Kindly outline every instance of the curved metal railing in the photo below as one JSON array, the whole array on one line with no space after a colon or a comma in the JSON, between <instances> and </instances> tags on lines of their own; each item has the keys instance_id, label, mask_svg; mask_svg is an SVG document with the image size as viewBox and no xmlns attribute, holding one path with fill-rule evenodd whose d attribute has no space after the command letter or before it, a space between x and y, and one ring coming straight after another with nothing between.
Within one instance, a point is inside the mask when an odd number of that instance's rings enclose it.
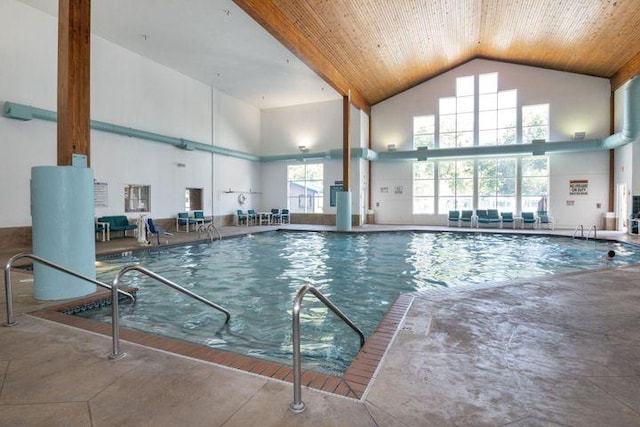
<instances>
[{"instance_id":1,"label":"curved metal railing","mask_svg":"<svg viewBox=\"0 0 640 427\"><path fill-rule=\"evenodd\" d=\"M300 343L300 312L303 298L306 292L310 292L339 317L352 329L359 335L361 348L364 346L365 338L361 330L326 297L314 287L310 285L303 285L298 291L294 300L293 309L292 335L293 353L294 389L294 397L293 401L289 406L290 410L296 413L301 413L305 411L306 407L301 398L301 366Z\"/></svg>"},{"instance_id":2,"label":"curved metal railing","mask_svg":"<svg viewBox=\"0 0 640 427\"><path fill-rule=\"evenodd\" d=\"M133 264L122 267L117 273L112 285L112 303L111 307L112 311L112 339L113 343L112 354L108 357L112 359L117 359L125 356L127 354L120 351L119 342L119 314L118 310L119 306L117 299L113 297L118 291L119 282L122 276L128 272L134 270L144 274L174 289L199 301L219 311L223 312L226 316L225 324L229 322L231 316L229 311L218 305L183 287L143 267Z\"/></svg>"},{"instance_id":3,"label":"curved metal railing","mask_svg":"<svg viewBox=\"0 0 640 427\"><path fill-rule=\"evenodd\" d=\"M596 239L597 239L597 228L595 224L594 224L592 225L591 225L587 233L586 240L588 240L591 233L591 230L593 230L593 238Z\"/></svg>"},{"instance_id":4,"label":"curved metal railing","mask_svg":"<svg viewBox=\"0 0 640 427\"><path fill-rule=\"evenodd\" d=\"M92 278L88 277L35 255L26 253L19 253L10 258L7 262L4 268L5 288L6 294L7 316L7 326L12 326L16 324L13 314L12 289L11 278L11 269L14 262L19 259L24 258L28 258L32 260L48 266L54 269L94 284L101 287L112 290L112 286L109 285ZM135 303L135 297L126 291L118 290L119 293L128 297ZM113 293L112 298L118 299L117 293Z\"/></svg>"},{"instance_id":5,"label":"curved metal railing","mask_svg":"<svg viewBox=\"0 0 640 427\"><path fill-rule=\"evenodd\" d=\"M209 223L208 225L201 224L198 228L199 238L200 236L200 232L206 232L210 240L213 241L213 236L211 232L213 230L217 233L219 240L222 240L222 235L221 233L213 223Z\"/></svg>"},{"instance_id":6,"label":"curved metal railing","mask_svg":"<svg viewBox=\"0 0 640 427\"><path fill-rule=\"evenodd\" d=\"M582 224L578 224L574 230L573 235L574 240L576 237L576 233L577 235L578 230L580 230L580 238L584 238L584 228Z\"/></svg>"}]
</instances>

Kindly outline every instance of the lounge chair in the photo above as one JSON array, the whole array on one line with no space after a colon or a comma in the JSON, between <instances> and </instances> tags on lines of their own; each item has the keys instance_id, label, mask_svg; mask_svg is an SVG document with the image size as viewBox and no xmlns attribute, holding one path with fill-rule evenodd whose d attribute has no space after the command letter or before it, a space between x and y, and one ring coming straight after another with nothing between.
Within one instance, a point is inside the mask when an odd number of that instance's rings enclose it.
<instances>
[{"instance_id":1,"label":"lounge chair","mask_svg":"<svg viewBox=\"0 0 640 427\"><path fill-rule=\"evenodd\" d=\"M455 223L459 228L460 226L460 212L456 210L454 211L449 211L448 218L447 217L448 223L448 225L451 226L451 223Z\"/></svg>"},{"instance_id":2,"label":"lounge chair","mask_svg":"<svg viewBox=\"0 0 640 427\"><path fill-rule=\"evenodd\" d=\"M553 217L550 216L547 211L538 211L537 218L537 227L539 230L544 223L549 229L554 230L554 224Z\"/></svg>"},{"instance_id":3,"label":"lounge chair","mask_svg":"<svg viewBox=\"0 0 640 427\"><path fill-rule=\"evenodd\" d=\"M471 227L473 226L473 218L474 218L472 210L463 210L460 217L459 223L459 227L463 225L464 223L468 223L470 228Z\"/></svg>"},{"instance_id":4,"label":"lounge chair","mask_svg":"<svg viewBox=\"0 0 640 427\"><path fill-rule=\"evenodd\" d=\"M282 224L287 223L290 223L290 218L289 209L282 209L280 213L280 219ZM286 222L285 221L286 219Z\"/></svg>"},{"instance_id":5,"label":"lounge chair","mask_svg":"<svg viewBox=\"0 0 640 427\"><path fill-rule=\"evenodd\" d=\"M502 229L505 224L511 224L513 229L515 229L515 221L512 212L501 212L500 214L502 219L501 223L501 227Z\"/></svg>"},{"instance_id":6,"label":"lounge chair","mask_svg":"<svg viewBox=\"0 0 640 427\"><path fill-rule=\"evenodd\" d=\"M530 224L531 228L535 228L537 220L533 212L522 212L522 228L524 229L526 224Z\"/></svg>"},{"instance_id":7,"label":"lounge chair","mask_svg":"<svg viewBox=\"0 0 640 427\"><path fill-rule=\"evenodd\" d=\"M243 223L246 225L248 225L248 218L246 214L240 209L238 209L237 212L237 225L241 225Z\"/></svg>"}]
</instances>

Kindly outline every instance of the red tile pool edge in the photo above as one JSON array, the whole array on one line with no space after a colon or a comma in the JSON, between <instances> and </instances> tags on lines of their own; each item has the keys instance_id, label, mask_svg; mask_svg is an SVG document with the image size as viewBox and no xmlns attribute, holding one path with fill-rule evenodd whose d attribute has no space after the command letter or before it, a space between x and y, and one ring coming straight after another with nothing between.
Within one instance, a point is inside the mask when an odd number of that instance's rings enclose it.
<instances>
[{"instance_id":1,"label":"red tile pool edge","mask_svg":"<svg viewBox=\"0 0 640 427\"><path fill-rule=\"evenodd\" d=\"M342 377L334 376L303 369L301 377L303 386L357 399L362 397L413 300L411 294L400 294L377 326L363 347ZM158 336L121 327L120 336L122 340L234 368L255 374L293 383L293 371L291 366L263 360L221 350L213 349L175 339ZM94 321L76 316L64 314L63 311L104 298L103 294L84 298L43 310L33 312L29 314L42 318L104 335L111 336L111 325Z\"/></svg>"}]
</instances>

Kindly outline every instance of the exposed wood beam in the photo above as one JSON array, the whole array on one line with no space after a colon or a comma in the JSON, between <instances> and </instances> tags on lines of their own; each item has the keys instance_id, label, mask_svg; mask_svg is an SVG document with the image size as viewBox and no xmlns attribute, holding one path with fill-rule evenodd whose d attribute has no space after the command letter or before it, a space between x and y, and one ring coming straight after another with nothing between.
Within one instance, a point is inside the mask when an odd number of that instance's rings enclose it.
<instances>
[{"instance_id":1,"label":"exposed wood beam","mask_svg":"<svg viewBox=\"0 0 640 427\"><path fill-rule=\"evenodd\" d=\"M349 82L333 63L329 61L322 51L297 30L296 26L269 0L232 0L243 10L313 70L339 93L343 96L347 96L351 91L351 103L370 116L370 105L360 93L352 87Z\"/></svg>"},{"instance_id":2,"label":"exposed wood beam","mask_svg":"<svg viewBox=\"0 0 640 427\"><path fill-rule=\"evenodd\" d=\"M86 155L89 167L90 141L90 36L91 0L59 0L58 53L58 105L57 128L57 165L62 166L72 165L72 154Z\"/></svg>"},{"instance_id":3,"label":"exposed wood beam","mask_svg":"<svg viewBox=\"0 0 640 427\"><path fill-rule=\"evenodd\" d=\"M640 52L630 60L626 63L612 76L610 80L611 84L611 90L614 91L618 89L634 76L640 73Z\"/></svg>"}]
</instances>

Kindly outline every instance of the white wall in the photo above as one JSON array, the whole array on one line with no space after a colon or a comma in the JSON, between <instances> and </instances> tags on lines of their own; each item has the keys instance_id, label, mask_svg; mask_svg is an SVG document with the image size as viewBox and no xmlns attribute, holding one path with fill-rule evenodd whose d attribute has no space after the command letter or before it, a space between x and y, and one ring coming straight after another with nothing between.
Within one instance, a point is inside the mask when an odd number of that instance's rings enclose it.
<instances>
[{"instance_id":1,"label":"white wall","mask_svg":"<svg viewBox=\"0 0 640 427\"><path fill-rule=\"evenodd\" d=\"M550 103L550 141L570 140L575 131L585 131L588 138L601 138L609 135L610 83L606 79L492 61L476 59L372 107L372 145L374 150L385 151L388 144L395 144L398 150L412 150L413 116L438 113L438 98L455 95L455 81L457 77L494 72L498 72L499 90L518 89L518 106ZM573 153L569 155L551 154L551 166L550 210L561 227L575 226L577 206L583 207L578 216L580 221L600 224L602 213L608 209L608 152L593 153ZM412 216L412 168L410 162L376 162L373 167L372 195L377 222L404 223L445 224L444 215L436 215ZM571 207L566 204L569 179L580 179L585 177L589 179L589 196L584 196ZM402 194L396 193L397 187L402 187ZM596 201L601 203L601 208L596 208Z\"/></svg>"},{"instance_id":2,"label":"white wall","mask_svg":"<svg viewBox=\"0 0 640 427\"><path fill-rule=\"evenodd\" d=\"M322 152L342 147L342 99L296 106L268 109L262 110L261 132L261 155L298 154L298 146L304 145L312 152Z\"/></svg>"},{"instance_id":3,"label":"white wall","mask_svg":"<svg viewBox=\"0 0 640 427\"><path fill-rule=\"evenodd\" d=\"M263 110L261 117L261 151L263 155L295 155L299 153L298 146L303 145L310 149L310 153L323 153L328 154L331 150L342 149L343 139L343 104L341 100L323 102ZM261 177L263 195L261 209L267 209L287 206L287 165L297 160L266 162L262 164ZM322 162L324 166L324 189L323 214L336 214L336 207L330 207L329 187L337 181L343 181L342 159L309 159L308 162ZM350 189L352 193L352 214L359 214L365 211L367 199L363 194L367 187L363 186L362 175L367 163L356 159L351 161L350 180ZM351 117L350 131L351 147L366 147L368 143L368 116L351 105L350 113Z\"/></svg>"},{"instance_id":4,"label":"white wall","mask_svg":"<svg viewBox=\"0 0 640 427\"><path fill-rule=\"evenodd\" d=\"M258 154L260 143L260 111L211 87L97 37L91 37L91 119L161 134ZM221 196L221 191L229 186L241 186L260 191L259 163L196 151L186 151L168 145L91 130L91 163L96 181L108 183L108 207L96 209L96 216L124 213L123 184L151 185L151 217L173 217L184 208L184 192L187 187L203 188L205 213L230 214L236 206ZM0 102L11 101L51 110L57 110L57 19L13 0L0 1L0 26L7 35L0 39ZM56 164L57 139L55 123L33 120L25 122L0 117L0 227L31 225L29 180L31 166Z\"/></svg>"}]
</instances>

